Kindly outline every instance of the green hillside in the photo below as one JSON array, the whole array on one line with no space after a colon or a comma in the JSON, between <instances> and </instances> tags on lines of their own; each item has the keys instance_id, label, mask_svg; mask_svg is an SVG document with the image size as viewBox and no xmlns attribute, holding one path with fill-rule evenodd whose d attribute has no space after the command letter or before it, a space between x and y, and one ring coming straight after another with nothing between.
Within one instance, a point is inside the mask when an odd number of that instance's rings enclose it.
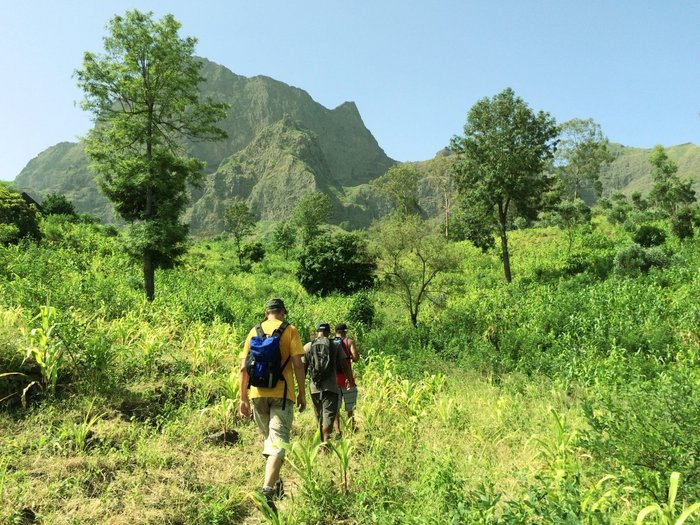
<instances>
[{"instance_id":1,"label":"green hillside","mask_svg":"<svg viewBox=\"0 0 700 525\"><path fill-rule=\"evenodd\" d=\"M219 125L228 132L228 139L219 143L193 143L189 147L191 153L207 162L206 176L202 188L193 188L191 194L192 207L186 214L192 218L193 233L213 233L219 231L224 200L236 196L246 199L262 218L283 219L301 195L317 189L335 194L338 200L342 200L342 187L350 188L370 181L383 174L394 162L385 154L364 124L354 103L348 101L334 109L328 109L317 103L304 91L264 76L249 78L237 75L222 66L203 59L202 75L206 80L201 87L203 94L231 104L229 116ZM95 214L105 221L112 221L114 217L109 204L98 192L80 144L65 142L47 149L30 162L15 179L16 186L40 199L49 193L63 193L74 203L80 212ZM367 225L365 209L346 203L336 215L337 222L346 221L351 226ZM296 138L278 128L288 129L292 121L300 133ZM246 185L245 180L256 181L255 187Z\"/></svg>"},{"instance_id":2,"label":"green hillside","mask_svg":"<svg viewBox=\"0 0 700 525\"><path fill-rule=\"evenodd\" d=\"M603 194L607 195L617 192L622 192L629 196L636 191L646 194L651 188L653 184L651 177L651 167L648 161L651 149L632 148L617 144L612 144L611 149L616 159L606 168L601 176L604 188ZM693 187L700 195L700 146L692 144L684 144L665 148L670 159L678 164L678 176L682 179L692 179L694 183Z\"/></svg>"}]
</instances>

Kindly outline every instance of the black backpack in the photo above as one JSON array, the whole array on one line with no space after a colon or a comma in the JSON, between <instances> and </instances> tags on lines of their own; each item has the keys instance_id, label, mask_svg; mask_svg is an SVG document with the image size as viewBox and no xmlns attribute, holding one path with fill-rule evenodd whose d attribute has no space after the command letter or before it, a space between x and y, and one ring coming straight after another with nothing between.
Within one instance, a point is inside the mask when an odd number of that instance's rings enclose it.
<instances>
[{"instance_id":1,"label":"black backpack","mask_svg":"<svg viewBox=\"0 0 700 525\"><path fill-rule=\"evenodd\" d=\"M246 368L249 376L248 389L252 386L267 388L274 388L279 380L284 381L284 393L283 410L286 403L287 383L282 372L289 362L291 355L282 363L281 358L280 341L282 334L289 324L284 322L267 337L259 324L255 327L257 335L250 338L250 351L246 358Z\"/></svg>"},{"instance_id":2,"label":"black backpack","mask_svg":"<svg viewBox=\"0 0 700 525\"><path fill-rule=\"evenodd\" d=\"M335 358L333 345L331 340L326 337L320 337L312 341L308 354L308 368L310 377L314 384L321 385L322 381L330 376L335 377L337 363L335 363Z\"/></svg>"}]
</instances>

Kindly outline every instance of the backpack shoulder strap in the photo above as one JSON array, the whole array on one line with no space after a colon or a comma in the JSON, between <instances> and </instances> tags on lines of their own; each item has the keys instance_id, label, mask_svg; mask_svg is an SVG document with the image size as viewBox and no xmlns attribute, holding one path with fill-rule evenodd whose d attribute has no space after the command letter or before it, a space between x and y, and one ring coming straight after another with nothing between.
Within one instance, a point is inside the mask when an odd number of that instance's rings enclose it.
<instances>
[{"instance_id":1,"label":"backpack shoulder strap","mask_svg":"<svg viewBox=\"0 0 700 525\"><path fill-rule=\"evenodd\" d=\"M281 337L284 331L289 325L290 324L285 321L276 329L275 330L272 335L276 335L279 337Z\"/></svg>"},{"instance_id":2,"label":"backpack shoulder strap","mask_svg":"<svg viewBox=\"0 0 700 525\"><path fill-rule=\"evenodd\" d=\"M265 334L261 326L261 324L257 324L255 327L257 334L258 337L263 338L265 337Z\"/></svg>"}]
</instances>

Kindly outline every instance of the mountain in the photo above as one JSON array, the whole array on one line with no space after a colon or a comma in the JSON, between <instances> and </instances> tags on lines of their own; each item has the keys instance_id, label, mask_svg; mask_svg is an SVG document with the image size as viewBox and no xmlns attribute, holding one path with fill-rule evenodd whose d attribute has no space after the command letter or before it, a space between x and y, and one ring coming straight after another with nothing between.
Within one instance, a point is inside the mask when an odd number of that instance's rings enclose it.
<instances>
[{"instance_id":1,"label":"mountain","mask_svg":"<svg viewBox=\"0 0 700 525\"><path fill-rule=\"evenodd\" d=\"M653 149L632 148L617 144L611 144L611 150L616 159L601 173L601 181L603 185L603 195L609 195L616 192L621 192L629 196L637 190L644 195L648 193L653 184L651 177L651 167L648 158ZM684 144L665 148L668 155L678 166L678 176L682 179L691 178L694 182L693 187L700 198L700 146L692 144Z\"/></svg>"},{"instance_id":2,"label":"mountain","mask_svg":"<svg viewBox=\"0 0 700 525\"><path fill-rule=\"evenodd\" d=\"M188 144L189 153L208 162L203 184L191 190L191 205L186 214L194 233L214 233L221 231L223 210L227 200L235 197L244 198L261 219L283 220L301 196L312 191L325 191L334 199L334 220L350 227L364 226L374 214L372 200L361 186L380 176L395 162L386 155L364 124L355 103L346 102L331 110L314 101L307 92L264 76L248 78L233 73L221 65L203 59L201 93L231 105L228 117L218 125L228 133L228 139L217 143L202 142ZM15 180L16 187L41 199L48 193L64 193L80 212L96 214L105 221L115 220L111 206L98 190L80 143L61 143L42 152L25 167Z\"/></svg>"}]
</instances>

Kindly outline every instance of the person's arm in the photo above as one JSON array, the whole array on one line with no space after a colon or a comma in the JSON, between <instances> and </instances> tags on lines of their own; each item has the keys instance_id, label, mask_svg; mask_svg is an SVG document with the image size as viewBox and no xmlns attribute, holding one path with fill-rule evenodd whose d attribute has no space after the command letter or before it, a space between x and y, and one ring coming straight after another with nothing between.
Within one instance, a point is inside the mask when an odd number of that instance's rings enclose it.
<instances>
[{"instance_id":1,"label":"person's arm","mask_svg":"<svg viewBox=\"0 0 700 525\"><path fill-rule=\"evenodd\" d=\"M355 362L359 361L360 355L359 357L359 352L353 339L348 338L347 341L351 354L351 358L353 362Z\"/></svg>"},{"instance_id":2,"label":"person's arm","mask_svg":"<svg viewBox=\"0 0 700 525\"><path fill-rule=\"evenodd\" d=\"M306 374L305 367L301 355L292 356L292 362L298 389L297 400L297 405L299 412L303 412L306 407L305 384L305 378Z\"/></svg>"},{"instance_id":3,"label":"person's arm","mask_svg":"<svg viewBox=\"0 0 700 525\"><path fill-rule=\"evenodd\" d=\"M242 358L239 376L240 396L240 415L244 418L250 418L251 414L250 403L248 395L248 385L249 377L246 365L246 358Z\"/></svg>"},{"instance_id":4,"label":"person's arm","mask_svg":"<svg viewBox=\"0 0 700 525\"><path fill-rule=\"evenodd\" d=\"M350 387L354 381L353 372L352 374L352 369L349 363L349 359L345 355L344 351L339 347L339 351L338 356L341 362L341 367L345 375L346 379L346 388Z\"/></svg>"}]
</instances>

